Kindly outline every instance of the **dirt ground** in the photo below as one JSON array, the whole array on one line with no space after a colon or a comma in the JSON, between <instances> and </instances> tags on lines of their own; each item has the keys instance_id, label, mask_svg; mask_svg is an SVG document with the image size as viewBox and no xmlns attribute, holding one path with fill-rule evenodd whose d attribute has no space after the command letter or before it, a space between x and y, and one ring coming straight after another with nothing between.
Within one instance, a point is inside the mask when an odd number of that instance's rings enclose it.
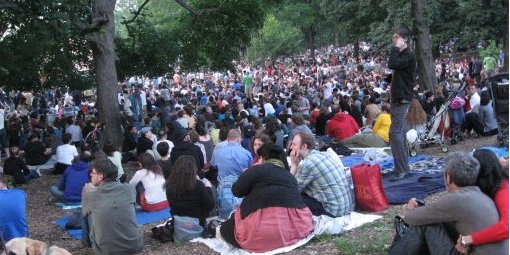
<instances>
[{"instance_id":1,"label":"dirt ground","mask_svg":"<svg viewBox=\"0 0 510 255\"><path fill-rule=\"evenodd\" d=\"M72 238L65 232L57 227L54 222L57 218L67 215L69 211L60 210L55 205L50 193L50 186L58 183L60 176L47 175L35 180L26 188L27 198L27 210L30 238L41 240L47 242L51 245L55 245L65 248L73 254L92 254L91 249L84 247L79 241ZM391 234L392 218L399 206L392 206L388 209L380 213L384 218L377 223L351 231L338 236L317 238L305 246L289 253L290 254L385 254L383 247L387 247L391 241ZM155 224L143 225L145 246L141 254L216 254L203 244L191 243L172 243L162 244L151 238L150 230ZM469 138L456 145L449 146L449 151L466 151L485 146L497 146L496 136L491 137ZM434 145L428 148L418 150L418 154L428 154L442 157L448 155L441 152L440 146ZM135 163L129 163L124 166L128 175L132 175L136 169ZM379 242L379 246L369 247L359 250L367 244L359 241L366 242Z\"/></svg>"}]
</instances>

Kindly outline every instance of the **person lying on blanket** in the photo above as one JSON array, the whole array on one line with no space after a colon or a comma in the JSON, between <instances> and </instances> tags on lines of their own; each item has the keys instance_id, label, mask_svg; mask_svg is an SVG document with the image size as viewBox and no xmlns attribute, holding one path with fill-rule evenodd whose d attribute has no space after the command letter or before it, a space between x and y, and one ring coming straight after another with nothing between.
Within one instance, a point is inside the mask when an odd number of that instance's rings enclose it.
<instances>
[{"instance_id":1,"label":"person lying on blanket","mask_svg":"<svg viewBox=\"0 0 510 255\"><path fill-rule=\"evenodd\" d=\"M313 232L314 227L312 219L312 213L303 201L296 180L284 163L287 159L282 156L284 148L271 144L265 144L257 150L262 162L247 169L232 186L232 191L235 196L245 198L226 222L221 224L220 231L223 239L234 246L251 252L262 253L286 246L293 245Z\"/></svg>"},{"instance_id":2,"label":"person lying on blanket","mask_svg":"<svg viewBox=\"0 0 510 255\"><path fill-rule=\"evenodd\" d=\"M470 235L460 237L457 242L456 248L460 253L467 254L469 250L469 246L474 246L497 242L504 240L508 240L509 236L509 221L508 223L509 197L508 172L502 170L502 167L497 157L492 151L484 149L481 149L474 151L473 156L480 162L480 172L478 176L476 184L482 192L493 199L499 212L499 221L488 227L471 233Z\"/></svg>"},{"instance_id":3,"label":"person lying on blanket","mask_svg":"<svg viewBox=\"0 0 510 255\"><path fill-rule=\"evenodd\" d=\"M426 251L431 254L456 254L455 241L463 236L488 227L498 221L498 213L493 201L476 186L476 181L480 171L480 164L470 153L460 152L454 152L447 157L444 172L445 185L448 192L442 198L424 205L420 206L415 198L411 198L405 206L402 218L410 226L400 239L394 241L390 250L389 254L422 254ZM500 242L473 246L470 254L508 254L508 239Z\"/></svg>"},{"instance_id":4,"label":"person lying on blanket","mask_svg":"<svg viewBox=\"0 0 510 255\"><path fill-rule=\"evenodd\" d=\"M333 217L340 217L351 213L354 209L354 196L345 172L346 171L342 171L342 166L331 156L325 152L320 152L314 149L316 144L315 139L312 135L302 132L298 132L293 138L291 147L292 151L290 155L291 161L290 172L295 176L304 202L309 208L314 215L327 215Z\"/></svg>"}]
</instances>

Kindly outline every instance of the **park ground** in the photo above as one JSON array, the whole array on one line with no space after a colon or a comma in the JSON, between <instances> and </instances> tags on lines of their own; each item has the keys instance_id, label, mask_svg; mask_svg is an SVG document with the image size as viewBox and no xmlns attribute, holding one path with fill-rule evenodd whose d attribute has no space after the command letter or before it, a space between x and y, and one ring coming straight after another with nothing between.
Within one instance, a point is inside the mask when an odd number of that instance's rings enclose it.
<instances>
[{"instance_id":1,"label":"park ground","mask_svg":"<svg viewBox=\"0 0 510 255\"><path fill-rule=\"evenodd\" d=\"M379 213L383 218L350 231L337 235L323 235L315 238L306 245L288 253L297 255L312 254L370 255L387 254L387 249L391 243L392 237L393 218L400 209L401 205L395 205ZM83 246L80 241L72 238L65 232L57 227L53 222L58 218L64 216L70 212L58 209L55 205L50 193L50 186L58 183L60 176L45 175L41 178L35 180L26 188L27 198L27 214L29 225L29 238L45 241L51 245L56 245L66 249L73 254L79 255L92 254L92 250ZM141 254L217 254L212 250L200 243L169 243L163 244L151 237L151 228L157 224L143 225L145 246ZM468 151L485 146L497 146L497 136L492 137L468 138L458 144L449 146L449 151ZM443 157L447 155L442 153L439 146L435 145L425 149L420 149L418 153ZM128 175L132 176L136 170L136 164L132 162L123 166ZM427 197L426 201L437 199L441 193Z\"/></svg>"}]
</instances>

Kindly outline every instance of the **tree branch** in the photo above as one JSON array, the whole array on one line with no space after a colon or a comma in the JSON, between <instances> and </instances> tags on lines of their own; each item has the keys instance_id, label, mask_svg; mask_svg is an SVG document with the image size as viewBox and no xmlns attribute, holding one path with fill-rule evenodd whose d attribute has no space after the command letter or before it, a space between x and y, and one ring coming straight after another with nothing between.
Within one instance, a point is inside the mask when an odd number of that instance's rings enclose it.
<instances>
[{"instance_id":1,"label":"tree branch","mask_svg":"<svg viewBox=\"0 0 510 255\"><path fill-rule=\"evenodd\" d=\"M175 2L176 2L180 5L185 9L195 16L198 16L199 14L196 10L191 7L185 0L175 0Z\"/></svg>"},{"instance_id":2,"label":"tree branch","mask_svg":"<svg viewBox=\"0 0 510 255\"><path fill-rule=\"evenodd\" d=\"M108 17L106 16L101 16L93 18L92 23L84 23L77 19L72 19L72 24L76 26L78 28L85 34L97 31L98 30L105 24L109 21Z\"/></svg>"},{"instance_id":3,"label":"tree branch","mask_svg":"<svg viewBox=\"0 0 510 255\"><path fill-rule=\"evenodd\" d=\"M140 14L143 8L147 5L150 0L145 0L142 4L135 13L134 11L133 14L135 15L129 20L121 22L126 25L135 21L136 19Z\"/></svg>"}]
</instances>

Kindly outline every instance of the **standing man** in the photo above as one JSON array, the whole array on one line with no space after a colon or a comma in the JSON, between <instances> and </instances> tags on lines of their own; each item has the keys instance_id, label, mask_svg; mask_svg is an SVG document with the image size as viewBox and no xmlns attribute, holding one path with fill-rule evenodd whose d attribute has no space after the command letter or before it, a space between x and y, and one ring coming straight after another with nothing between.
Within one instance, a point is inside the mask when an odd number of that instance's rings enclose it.
<instances>
[{"instance_id":1,"label":"standing man","mask_svg":"<svg viewBox=\"0 0 510 255\"><path fill-rule=\"evenodd\" d=\"M405 29L398 29L393 33L392 41L395 46L392 50L388 62L388 68L394 70L390 90L391 112L390 143L391 149L395 164L395 176L391 179L396 180L404 178L408 175L410 169L408 161L408 154L405 136L405 125L408 111L413 95L413 87L415 80L415 73L416 59L414 53L408 48L409 32Z\"/></svg>"}]
</instances>

